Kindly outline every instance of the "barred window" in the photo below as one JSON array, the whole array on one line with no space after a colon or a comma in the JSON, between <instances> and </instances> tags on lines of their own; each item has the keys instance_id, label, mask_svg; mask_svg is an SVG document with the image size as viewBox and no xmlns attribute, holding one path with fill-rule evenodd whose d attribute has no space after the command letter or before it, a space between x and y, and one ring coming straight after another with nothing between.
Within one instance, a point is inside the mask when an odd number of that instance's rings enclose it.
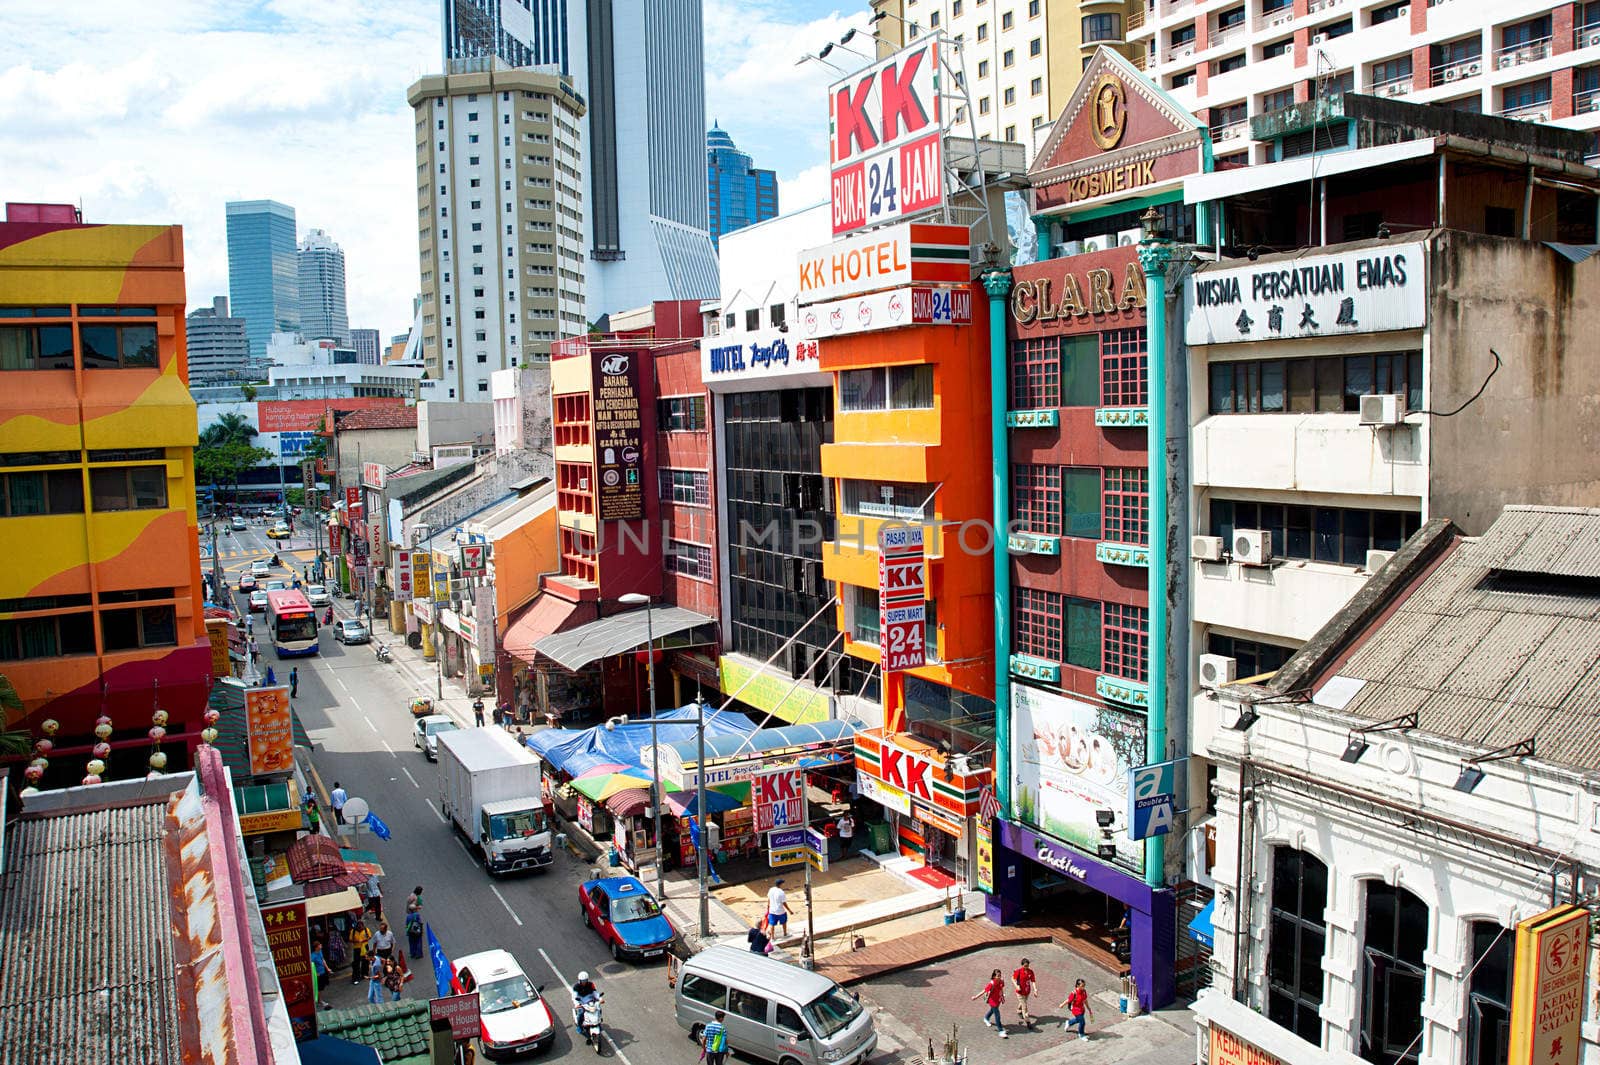
<instances>
[{"instance_id":1,"label":"barred window","mask_svg":"<svg viewBox=\"0 0 1600 1065\"><path fill-rule=\"evenodd\" d=\"M1059 593L1036 589L1016 588L1014 602L1014 647L1017 652L1054 662L1063 661L1063 596Z\"/></svg>"},{"instance_id":2,"label":"barred window","mask_svg":"<svg viewBox=\"0 0 1600 1065\"><path fill-rule=\"evenodd\" d=\"M1059 338L1049 337L1017 341L1011 349L1011 407L1017 410L1056 408L1061 405L1061 370L1059 354Z\"/></svg>"},{"instance_id":3,"label":"barred window","mask_svg":"<svg viewBox=\"0 0 1600 1065\"><path fill-rule=\"evenodd\" d=\"M1148 544L1148 469L1143 467L1112 467L1104 470L1103 507L1104 538L1118 543Z\"/></svg>"},{"instance_id":4,"label":"barred window","mask_svg":"<svg viewBox=\"0 0 1600 1065\"><path fill-rule=\"evenodd\" d=\"M1148 631L1148 608L1107 602L1103 607L1103 624L1104 644L1103 671L1113 676L1142 682L1147 679Z\"/></svg>"},{"instance_id":5,"label":"barred window","mask_svg":"<svg viewBox=\"0 0 1600 1065\"><path fill-rule=\"evenodd\" d=\"M658 431L668 432L681 431L701 431L707 428L706 406L704 396L661 397L658 401Z\"/></svg>"},{"instance_id":6,"label":"barred window","mask_svg":"<svg viewBox=\"0 0 1600 1065\"><path fill-rule=\"evenodd\" d=\"M1147 364L1145 331L1143 327L1104 331L1101 336L1102 403L1106 406L1143 407L1147 402Z\"/></svg>"},{"instance_id":7,"label":"barred window","mask_svg":"<svg viewBox=\"0 0 1600 1065\"><path fill-rule=\"evenodd\" d=\"M709 581L713 576L710 546L685 541L667 540L667 567L670 572Z\"/></svg>"},{"instance_id":8,"label":"barred window","mask_svg":"<svg viewBox=\"0 0 1600 1065\"><path fill-rule=\"evenodd\" d=\"M1012 468L1013 490L1013 517L1026 531L1042 535L1062 535L1061 467L1015 463Z\"/></svg>"},{"instance_id":9,"label":"barred window","mask_svg":"<svg viewBox=\"0 0 1600 1065\"><path fill-rule=\"evenodd\" d=\"M660 497L663 502L704 506L709 505L709 477L705 471L672 469L659 469L659 481Z\"/></svg>"}]
</instances>

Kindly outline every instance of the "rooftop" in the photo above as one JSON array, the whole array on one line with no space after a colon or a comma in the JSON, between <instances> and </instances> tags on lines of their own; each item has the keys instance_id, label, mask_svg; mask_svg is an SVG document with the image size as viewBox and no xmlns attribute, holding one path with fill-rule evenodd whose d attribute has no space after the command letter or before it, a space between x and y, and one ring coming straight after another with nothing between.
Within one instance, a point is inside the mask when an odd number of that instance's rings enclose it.
<instances>
[{"instance_id":1,"label":"rooftop","mask_svg":"<svg viewBox=\"0 0 1600 1065\"><path fill-rule=\"evenodd\" d=\"M326 1011L318 1015L319 1036L335 1038L366 1046L378 1051L385 1065L425 1065L429 1060L430 1007L426 999L414 999Z\"/></svg>"},{"instance_id":2,"label":"rooftop","mask_svg":"<svg viewBox=\"0 0 1600 1065\"><path fill-rule=\"evenodd\" d=\"M418 419L417 410L414 406L401 406L358 410L337 416L336 431L395 429L416 428Z\"/></svg>"}]
</instances>

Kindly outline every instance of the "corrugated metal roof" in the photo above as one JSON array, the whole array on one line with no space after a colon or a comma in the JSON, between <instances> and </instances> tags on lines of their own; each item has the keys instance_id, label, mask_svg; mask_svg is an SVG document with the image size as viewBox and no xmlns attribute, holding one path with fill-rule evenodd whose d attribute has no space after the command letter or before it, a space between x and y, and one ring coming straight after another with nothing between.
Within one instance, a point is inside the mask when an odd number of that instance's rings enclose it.
<instances>
[{"instance_id":1,"label":"corrugated metal roof","mask_svg":"<svg viewBox=\"0 0 1600 1065\"><path fill-rule=\"evenodd\" d=\"M1507 508L1500 520L1511 519L1512 523L1504 535L1493 542L1487 563L1494 568L1511 572L1579 577L1600 578L1600 530L1591 511L1579 508L1537 507Z\"/></svg>"},{"instance_id":2,"label":"corrugated metal roof","mask_svg":"<svg viewBox=\"0 0 1600 1065\"><path fill-rule=\"evenodd\" d=\"M607 616L566 631L544 637L535 644L535 650L570 670L580 670L592 662L644 647L649 636L659 649L663 638L700 626L713 623L713 619L678 606L663 605Z\"/></svg>"}]
</instances>

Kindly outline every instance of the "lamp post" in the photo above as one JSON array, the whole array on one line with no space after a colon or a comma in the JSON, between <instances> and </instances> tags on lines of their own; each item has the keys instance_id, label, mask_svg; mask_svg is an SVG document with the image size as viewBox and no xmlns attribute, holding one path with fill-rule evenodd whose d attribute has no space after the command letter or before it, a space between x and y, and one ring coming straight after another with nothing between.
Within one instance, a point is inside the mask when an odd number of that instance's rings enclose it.
<instances>
[{"instance_id":1,"label":"lamp post","mask_svg":"<svg viewBox=\"0 0 1600 1065\"><path fill-rule=\"evenodd\" d=\"M619 597L618 602L631 606L643 605L645 609L647 630L647 680L649 691L649 705L652 751L658 747L656 712L656 693L653 663L654 659L652 601L650 596L639 593L628 593ZM661 795L659 759L654 759L652 769L652 807L658 896L665 899L664 880L664 851L661 830ZM702 820L702 834L705 829Z\"/></svg>"}]
</instances>

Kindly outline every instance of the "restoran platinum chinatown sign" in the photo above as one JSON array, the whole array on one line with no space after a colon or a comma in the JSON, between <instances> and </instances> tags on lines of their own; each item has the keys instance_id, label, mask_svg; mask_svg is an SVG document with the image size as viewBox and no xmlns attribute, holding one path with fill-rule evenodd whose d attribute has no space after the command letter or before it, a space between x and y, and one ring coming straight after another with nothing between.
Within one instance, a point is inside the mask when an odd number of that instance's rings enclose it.
<instances>
[{"instance_id":1,"label":"restoran platinum chinatown sign","mask_svg":"<svg viewBox=\"0 0 1600 1065\"><path fill-rule=\"evenodd\" d=\"M1326 255L1314 255L1197 273L1185 281L1186 341L1191 345L1325 337L1423 328L1425 324L1425 246L1419 243L1377 246Z\"/></svg>"}]
</instances>

